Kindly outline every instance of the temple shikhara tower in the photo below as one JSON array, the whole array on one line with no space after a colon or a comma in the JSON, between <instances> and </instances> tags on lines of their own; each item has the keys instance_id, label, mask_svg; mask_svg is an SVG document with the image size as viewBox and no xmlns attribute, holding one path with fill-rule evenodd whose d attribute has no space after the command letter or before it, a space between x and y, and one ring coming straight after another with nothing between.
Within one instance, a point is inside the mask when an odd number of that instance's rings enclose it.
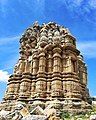
<instances>
[{"instance_id":1,"label":"temple shikhara tower","mask_svg":"<svg viewBox=\"0 0 96 120\"><path fill-rule=\"evenodd\" d=\"M44 109L49 110L53 108L56 110L56 114L59 113L60 109L65 110L71 111L84 110L89 108L89 92L87 86L87 68L82 56L76 46L76 40L72 35L68 29L53 22L48 22L50 23L39 25L36 21L34 24L25 31L20 40L20 56L18 61L14 68L14 72L10 77L8 81L7 88L3 99L0 105L0 109L2 110L10 111L14 110L16 105L20 102L26 104L27 108L34 109L40 112L40 108Z\"/></svg>"}]
</instances>

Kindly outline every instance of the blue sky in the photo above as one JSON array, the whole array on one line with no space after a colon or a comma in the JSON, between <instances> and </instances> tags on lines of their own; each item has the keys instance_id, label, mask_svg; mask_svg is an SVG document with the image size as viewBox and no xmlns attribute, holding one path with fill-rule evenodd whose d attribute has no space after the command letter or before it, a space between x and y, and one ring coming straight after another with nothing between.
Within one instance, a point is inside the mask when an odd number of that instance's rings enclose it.
<instances>
[{"instance_id":1,"label":"blue sky","mask_svg":"<svg viewBox=\"0 0 96 120\"><path fill-rule=\"evenodd\" d=\"M1 100L4 94L4 92L6 88L8 76L13 73L13 67L18 59L19 55L19 39L21 35L28 26L32 25L34 21L39 21L40 24L49 22L50 21L54 21L61 25L63 25L66 27L68 27L72 34L76 37L77 41L77 46L81 51L83 54L88 67L88 88L89 86L91 96L96 96L96 68L96 17L96 0L0 0L0 100Z\"/></svg>"}]
</instances>

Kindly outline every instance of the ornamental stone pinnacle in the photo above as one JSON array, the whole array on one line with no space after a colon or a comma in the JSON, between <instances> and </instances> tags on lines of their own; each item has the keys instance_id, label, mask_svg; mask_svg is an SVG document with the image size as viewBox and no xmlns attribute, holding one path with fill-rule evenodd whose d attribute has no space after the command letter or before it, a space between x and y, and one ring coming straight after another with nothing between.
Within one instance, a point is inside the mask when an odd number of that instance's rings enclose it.
<instances>
[{"instance_id":1,"label":"ornamental stone pinnacle","mask_svg":"<svg viewBox=\"0 0 96 120\"><path fill-rule=\"evenodd\" d=\"M28 109L28 111L27 112L31 110L36 111L36 109L38 109L37 111L43 111L44 115L45 115L44 110L46 111L54 109L56 116L59 116L56 114L59 114L60 110L75 111L81 111L86 110L90 108L89 99L89 92L87 86L87 68L82 56L79 51L76 47L76 40L71 34L68 29L53 22L50 22L46 24L39 25L37 21L32 26L28 28L22 36L20 40L20 57L17 63L14 68L14 72L10 77L8 81L7 88L3 99L0 105L0 110L10 111L11 112L15 110L16 106L19 102L26 105ZM37 114L42 113L42 112L40 112Z\"/></svg>"}]
</instances>

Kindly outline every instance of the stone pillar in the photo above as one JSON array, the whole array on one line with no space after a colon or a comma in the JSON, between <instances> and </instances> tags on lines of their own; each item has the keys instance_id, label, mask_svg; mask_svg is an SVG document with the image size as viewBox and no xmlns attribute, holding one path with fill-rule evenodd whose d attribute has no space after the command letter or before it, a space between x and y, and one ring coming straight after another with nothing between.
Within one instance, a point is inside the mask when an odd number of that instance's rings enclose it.
<instances>
[{"instance_id":1,"label":"stone pillar","mask_svg":"<svg viewBox=\"0 0 96 120\"><path fill-rule=\"evenodd\" d=\"M71 81L71 96L72 98L81 99L81 93L80 95L81 87L80 83L75 81Z\"/></svg>"},{"instance_id":2,"label":"stone pillar","mask_svg":"<svg viewBox=\"0 0 96 120\"><path fill-rule=\"evenodd\" d=\"M32 77L30 73L23 73L21 82L20 86L19 99L22 100L30 97L31 91L31 83L32 79L31 81Z\"/></svg>"},{"instance_id":3,"label":"stone pillar","mask_svg":"<svg viewBox=\"0 0 96 120\"><path fill-rule=\"evenodd\" d=\"M53 63L54 61L53 66L53 73L57 73L55 72L60 73L61 71L60 70L61 64L60 66L61 62L61 57L60 52L61 54L61 49L59 48L54 48L53 51L54 52L53 59Z\"/></svg>"},{"instance_id":4,"label":"stone pillar","mask_svg":"<svg viewBox=\"0 0 96 120\"><path fill-rule=\"evenodd\" d=\"M66 72L67 64L67 57L65 51L63 51L62 58L62 72L65 73Z\"/></svg>"},{"instance_id":5,"label":"stone pillar","mask_svg":"<svg viewBox=\"0 0 96 120\"><path fill-rule=\"evenodd\" d=\"M72 84L70 83L73 81L66 81L66 91L67 89L66 96L67 98L71 98L71 94L72 92L71 88Z\"/></svg>"},{"instance_id":6,"label":"stone pillar","mask_svg":"<svg viewBox=\"0 0 96 120\"><path fill-rule=\"evenodd\" d=\"M38 67L39 63L38 56L38 52L37 51L33 51L32 60L32 64L31 62L32 66L32 77L31 90L31 98L34 98L36 95L36 85L37 73L39 69L39 65Z\"/></svg>"},{"instance_id":7,"label":"stone pillar","mask_svg":"<svg viewBox=\"0 0 96 120\"><path fill-rule=\"evenodd\" d=\"M46 63L45 53L43 52L39 54L39 69L38 73L45 73L45 68L46 64L45 61Z\"/></svg>"},{"instance_id":8,"label":"stone pillar","mask_svg":"<svg viewBox=\"0 0 96 120\"><path fill-rule=\"evenodd\" d=\"M47 85L46 87L47 82L46 81L46 77L45 70L46 64L45 51L40 51L39 56L39 69L37 77L36 88L36 92L38 93L37 96L39 98L45 98L46 96L46 89Z\"/></svg>"},{"instance_id":9,"label":"stone pillar","mask_svg":"<svg viewBox=\"0 0 96 120\"><path fill-rule=\"evenodd\" d=\"M18 98L19 90L20 83L21 75L17 74L12 74L14 75L11 75L8 81L9 81L7 89L5 96L5 100L8 96L9 99L11 96L15 96L11 98L13 99L17 99Z\"/></svg>"},{"instance_id":10,"label":"stone pillar","mask_svg":"<svg viewBox=\"0 0 96 120\"><path fill-rule=\"evenodd\" d=\"M50 99L51 93L51 82L52 78L53 66L53 62L52 58L53 60L52 55L52 51L48 51L47 65L47 67L46 68L48 73L47 74L47 97L49 97Z\"/></svg>"},{"instance_id":11,"label":"stone pillar","mask_svg":"<svg viewBox=\"0 0 96 120\"><path fill-rule=\"evenodd\" d=\"M73 72L77 73L77 62L76 58L71 58L71 72Z\"/></svg>"},{"instance_id":12,"label":"stone pillar","mask_svg":"<svg viewBox=\"0 0 96 120\"><path fill-rule=\"evenodd\" d=\"M79 66L79 73L78 71L80 82L83 83L83 72L82 68L83 70L82 65L81 63Z\"/></svg>"},{"instance_id":13,"label":"stone pillar","mask_svg":"<svg viewBox=\"0 0 96 120\"><path fill-rule=\"evenodd\" d=\"M32 73L34 75L36 75L39 69L39 68L38 64L39 66L38 55L37 51L34 51L33 54L32 58L33 62L32 70L33 68Z\"/></svg>"},{"instance_id":14,"label":"stone pillar","mask_svg":"<svg viewBox=\"0 0 96 120\"><path fill-rule=\"evenodd\" d=\"M67 94L67 83L64 77L63 82L63 94L65 98Z\"/></svg>"},{"instance_id":15,"label":"stone pillar","mask_svg":"<svg viewBox=\"0 0 96 120\"><path fill-rule=\"evenodd\" d=\"M66 65L65 69L66 67L66 72L72 73L76 73L77 71L77 61L75 57L73 57L69 54L70 55L66 57ZM73 54L73 56L74 56L74 55Z\"/></svg>"},{"instance_id":16,"label":"stone pillar","mask_svg":"<svg viewBox=\"0 0 96 120\"><path fill-rule=\"evenodd\" d=\"M49 51L48 54L47 63L47 67L48 73L52 73L53 69L52 60L52 51Z\"/></svg>"},{"instance_id":17,"label":"stone pillar","mask_svg":"<svg viewBox=\"0 0 96 120\"><path fill-rule=\"evenodd\" d=\"M8 93L9 95L14 94L14 88L15 86L14 81L13 83L12 81L8 83Z\"/></svg>"},{"instance_id":18,"label":"stone pillar","mask_svg":"<svg viewBox=\"0 0 96 120\"><path fill-rule=\"evenodd\" d=\"M22 75L18 74L14 74L13 77L15 86L14 89L14 95L16 95L18 97L19 94L20 82Z\"/></svg>"},{"instance_id":19,"label":"stone pillar","mask_svg":"<svg viewBox=\"0 0 96 120\"><path fill-rule=\"evenodd\" d=\"M68 70L67 71L68 67L67 61L68 63L67 59L68 61L65 50L63 48L62 57L62 73L64 74L62 74L63 88L63 93L64 97L66 97L67 91L67 85L66 82L67 84L66 80L66 76L65 78L66 73Z\"/></svg>"},{"instance_id":20,"label":"stone pillar","mask_svg":"<svg viewBox=\"0 0 96 120\"><path fill-rule=\"evenodd\" d=\"M83 75L83 82L86 86L87 84L87 69L85 65L84 66L83 71L82 75L83 73L82 77Z\"/></svg>"},{"instance_id":21,"label":"stone pillar","mask_svg":"<svg viewBox=\"0 0 96 120\"><path fill-rule=\"evenodd\" d=\"M72 70L71 65L71 57L70 55L67 59L67 72L71 72L72 71L71 68Z\"/></svg>"},{"instance_id":22,"label":"stone pillar","mask_svg":"<svg viewBox=\"0 0 96 120\"><path fill-rule=\"evenodd\" d=\"M19 68L19 73L23 73L25 69L25 60L24 59L20 59Z\"/></svg>"},{"instance_id":23,"label":"stone pillar","mask_svg":"<svg viewBox=\"0 0 96 120\"><path fill-rule=\"evenodd\" d=\"M85 86L87 83L87 69L84 62L82 61L84 60L79 59L78 64L78 74L80 82L84 84Z\"/></svg>"},{"instance_id":24,"label":"stone pillar","mask_svg":"<svg viewBox=\"0 0 96 120\"><path fill-rule=\"evenodd\" d=\"M33 63L32 54L29 58L30 66L29 70L31 74L33 71Z\"/></svg>"},{"instance_id":25,"label":"stone pillar","mask_svg":"<svg viewBox=\"0 0 96 120\"><path fill-rule=\"evenodd\" d=\"M22 78L20 82L20 86L19 95L19 99L21 100L26 99L26 101L28 97L29 99L30 94L31 90L30 92L31 86L31 81L32 77L30 71L30 67L28 57L29 59L29 54L27 55L28 54L24 54L22 55L21 56L21 61L22 59L20 66L19 70L20 68L20 73L22 73ZM28 52L27 49L26 52Z\"/></svg>"},{"instance_id":26,"label":"stone pillar","mask_svg":"<svg viewBox=\"0 0 96 120\"><path fill-rule=\"evenodd\" d=\"M15 103L18 99L19 93L19 89L20 85L21 75L17 74L12 74L14 75L11 75L8 81L7 89L5 93L5 95L3 99L4 99L5 103L9 104L11 105L5 106L6 110L10 110L8 109L12 110L14 108L15 104Z\"/></svg>"},{"instance_id":27,"label":"stone pillar","mask_svg":"<svg viewBox=\"0 0 96 120\"><path fill-rule=\"evenodd\" d=\"M58 97L62 96L62 84L61 77L60 73L61 73L60 69L61 65L60 66L61 62L61 54L60 56L61 52L61 49L57 47L58 48L54 48L53 51L53 55L54 53L53 58L53 72L52 85L51 84L52 90L51 88L52 92L52 96L54 97Z\"/></svg>"},{"instance_id":28,"label":"stone pillar","mask_svg":"<svg viewBox=\"0 0 96 120\"><path fill-rule=\"evenodd\" d=\"M22 74L20 73L24 72L25 68L25 59L24 58L20 58L17 64L15 65L14 70L14 74Z\"/></svg>"},{"instance_id":29,"label":"stone pillar","mask_svg":"<svg viewBox=\"0 0 96 120\"><path fill-rule=\"evenodd\" d=\"M31 98L34 98L36 94L36 82L33 78L31 85Z\"/></svg>"},{"instance_id":30,"label":"stone pillar","mask_svg":"<svg viewBox=\"0 0 96 120\"><path fill-rule=\"evenodd\" d=\"M30 74L30 64L28 60L29 59L25 60L25 68L24 72L26 73L29 72Z\"/></svg>"}]
</instances>

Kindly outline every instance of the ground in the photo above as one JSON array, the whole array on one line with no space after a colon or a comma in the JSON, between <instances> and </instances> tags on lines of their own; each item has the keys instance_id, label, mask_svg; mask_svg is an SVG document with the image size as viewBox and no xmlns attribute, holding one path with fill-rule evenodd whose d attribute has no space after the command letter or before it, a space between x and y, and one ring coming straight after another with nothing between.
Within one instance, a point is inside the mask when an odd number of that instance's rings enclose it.
<instances>
[{"instance_id":1,"label":"ground","mask_svg":"<svg viewBox=\"0 0 96 120\"><path fill-rule=\"evenodd\" d=\"M70 114L67 112L62 112L61 115L61 119L64 120L96 120L96 106L93 106L91 111L89 112L82 113L77 115L78 114Z\"/></svg>"}]
</instances>

